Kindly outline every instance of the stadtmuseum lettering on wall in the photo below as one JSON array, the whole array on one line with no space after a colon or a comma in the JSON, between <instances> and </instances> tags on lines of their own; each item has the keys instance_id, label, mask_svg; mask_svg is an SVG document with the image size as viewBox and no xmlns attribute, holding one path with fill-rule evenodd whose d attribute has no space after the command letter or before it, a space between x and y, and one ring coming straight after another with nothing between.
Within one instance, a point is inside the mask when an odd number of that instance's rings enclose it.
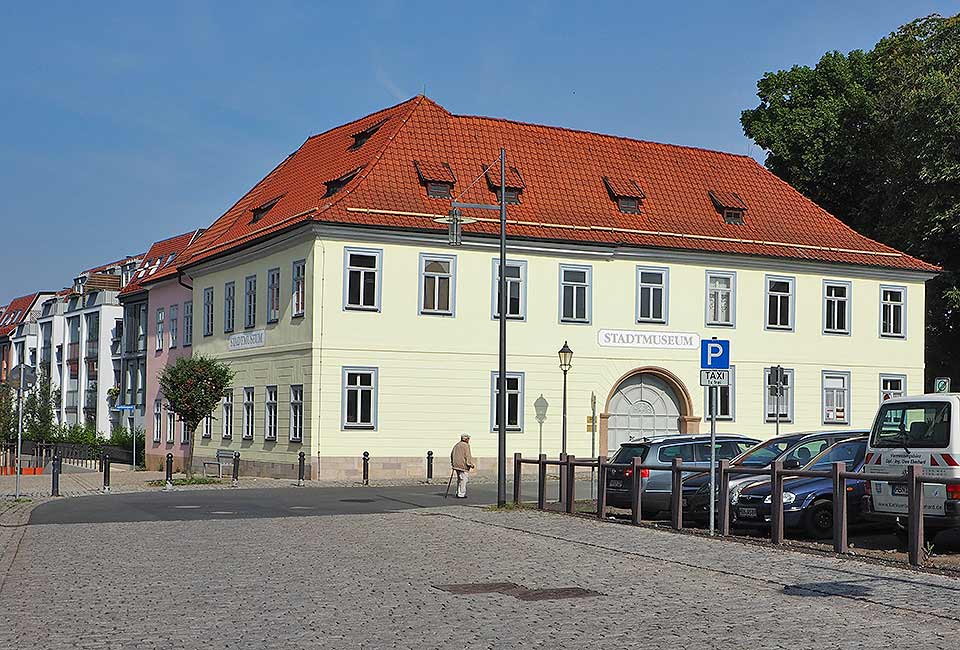
<instances>
[{"instance_id":1,"label":"stadtmuseum lettering on wall","mask_svg":"<svg viewBox=\"0 0 960 650\"><path fill-rule=\"evenodd\" d=\"M598 345L605 347L655 348L666 349L697 349L700 343L700 337L697 333L677 332L652 332L621 330L608 330L604 329L598 331Z\"/></svg>"}]
</instances>

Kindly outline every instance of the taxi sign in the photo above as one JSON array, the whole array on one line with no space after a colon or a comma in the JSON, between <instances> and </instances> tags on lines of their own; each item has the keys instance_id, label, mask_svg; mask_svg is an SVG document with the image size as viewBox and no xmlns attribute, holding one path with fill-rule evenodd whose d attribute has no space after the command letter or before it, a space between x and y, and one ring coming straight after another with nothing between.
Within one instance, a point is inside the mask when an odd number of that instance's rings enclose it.
<instances>
[{"instance_id":1,"label":"taxi sign","mask_svg":"<svg viewBox=\"0 0 960 650\"><path fill-rule=\"evenodd\" d=\"M726 369L727 370L700 370L700 386L730 386L730 370Z\"/></svg>"}]
</instances>

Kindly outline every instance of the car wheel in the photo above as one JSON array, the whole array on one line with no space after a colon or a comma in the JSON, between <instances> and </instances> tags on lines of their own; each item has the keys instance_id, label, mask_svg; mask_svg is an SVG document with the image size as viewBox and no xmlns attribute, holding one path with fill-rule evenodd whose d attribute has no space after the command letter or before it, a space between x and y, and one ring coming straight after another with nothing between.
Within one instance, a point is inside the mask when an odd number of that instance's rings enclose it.
<instances>
[{"instance_id":1,"label":"car wheel","mask_svg":"<svg viewBox=\"0 0 960 650\"><path fill-rule=\"evenodd\" d=\"M819 539L826 539L832 537L833 533L833 506L831 501L825 499L821 499L814 502L809 509L806 520L806 529L810 536Z\"/></svg>"}]
</instances>

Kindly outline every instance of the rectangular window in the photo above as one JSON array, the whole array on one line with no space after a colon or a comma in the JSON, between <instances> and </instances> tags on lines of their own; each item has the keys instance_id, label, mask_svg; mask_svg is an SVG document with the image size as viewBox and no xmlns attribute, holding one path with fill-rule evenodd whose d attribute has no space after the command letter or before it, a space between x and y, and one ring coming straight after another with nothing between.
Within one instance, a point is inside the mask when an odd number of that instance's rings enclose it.
<instances>
[{"instance_id":1,"label":"rectangular window","mask_svg":"<svg viewBox=\"0 0 960 650\"><path fill-rule=\"evenodd\" d=\"M766 286L766 329L792 330L794 326L793 306L795 279L791 277L766 276L765 280Z\"/></svg>"},{"instance_id":2,"label":"rectangular window","mask_svg":"<svg viewBox=\"0 0 960 650\"><path fill-rule=\"evenodd\" d=\"M455 307L455 284L456 256L420 254L420 314L453 315Z\"/></svg>"},{"instance_id":3,"label":"rectangular window","mask_svg":"<svg viewBox=\"0 0 960 650\"><path fill-rule=\"evenodd\" d=\"M267 386L265 392L265 425L264 434L265 440L277 440L277 401L278 393L277 386Z\"/></svg>"},{"instance_id":4,"label":"rectangular window","mask_svg":"<svg viewBox=\"0 0 960 650\"><path fill-rule=\"evenodd\" d=\"M512 373L508 372L505 378L507 399L506 404L506 426L509 431L523 431L524 373ZM499 372L494 370L491 374L491 431L498 431L499 388L498 384Z\"/></svg>"},{"instance_id":5,"label":"rectangular window","mask_svg":"<svg viewBox=\"0 0 960 650\"><path fill-rule=\"evenodd\" d=\"M222 439L232 439L233 409L233 389L224 390L222 401Z\"/></svg>"},{"instance_id":6,"label":"rectangular window","mask_svg":"<svg viewBox=\"0 0 960 650\"><path fill-rule=\"evenodd\" d=\"M203 295L203 336L212 336L214 328L214 296L212 287L204 288Z\"/></svg>"},{"instance_id":7,"label":"rectangular window","mask_svg":"<svg viewBox=\"0 0 960 650\"><path fill-rule=\"evenodd\" d=\"M206 439L212 438L213 418L212 412L204 418L203 425L202 437Z\"/></svg>"},{"instance_id":8,"label":"rectangular window","mask_svg":"<svg viewBox=\"0 0 960 650\"><path fill-rule=\"evenodd\" d=\"M188 347L192 345L192 302L188 301L183 304L183 343L184 347Z\"/></svg>"},{"instance_id":9,"label":"rectangular window","mask_svg":"<svg viewBox=\"0 0 960 650\"><path fill-rule=\"evenodd\" d=\"M256 324L256 276L249 276L245 278L245 295L244 300L245 328L253 328Z\"/></svg>"},{"instance_id":10,"label":"rectangular window","mask_svg":"<svg viewBox=\"0 0 960 650\"><path fill-rule=\"evenodd\" d=\"M156 311L155 350L161 352L164 348L164 309L159 307Z\"/></svg>"},{"instance_id":11,"label":"rectangular window","mask_svg":"<svg viewBox=\"0 0 960 650\"><path fill-rule=\"evenodd\" d=\"M169 307L169 347L173 348L177 347L178 341L178 317L179 305L173 305Z\"/></svg>"},{"instance_id":12,"label":"rectangular window","mask_svg":"<svg viewBox=\"0 0 960 650\"><path fill-rule=\"evenodd\" d=\"M848 424L850 420L849 413L849 394L850 372L823 371L822 376L823 402L823 424Z\"/></svg>"},{"instance_id":13,"label":"rectangular window","mask_svg":"<svg viewBox=\"0 0 960 650\"><path fill-rule=\"evenodd\" d=\"M146 360L141 358L138 362L137 400L136 404L141 407L145 406L146 369Z\"/></svg>"},{"instance_id":14,"label":"rectangular window","mask_svg":"<svg viewBox=\"0 0 960 650\"><path fill-rule=\"evenodd\" d=\"M382 254L381 250L354 249L346 248L345 253L344 292L344 308L352 310L366 310L375 311L380 309L380 276L382 261Z\"/></svg>"},{"instance_id":15,"label":"rectangular window","mask_svg":"<svg viewBox=\"0 0 960 650\"><path fill-rule=\"evenodd\" d=\"M156 399L154 406L154 418L153 425L154 429L153 434L153 441L157 443L161 442L162 432L162 400Z\"/></svg>"},{"instance_id":16,"label":"rectangular window","mask_svg":"<svg viewBox=\"0 0 960 650\"><path fill-rule=\"evenodd\" d=\"M244 394L243 411L243 439L253 439L254 433L254 409L255 389L252 387L245 387L243 390Z\"/></svg>"},{"instance_id":17,"label":"rectangular window","mask_svg":"<svg viewBox=\"0 0 960 650\"><path fill-rule=\"evenodd\" d=\"M717 409L716 414L717 420L731 421L735 420L735 406L736 384L735 367L730 365L730 386L725 386L717 387ZM710 399L711 391L709 387L704 387L704 402L705 406L703 418L704 422L709 422L711 412L710 408L711 406Z\"/></svg>"},{"instance_id":18,"label":"rectangular window","mask_svg":"<svg viewBox=\"0 0 960 650\"><path fill-rule=\"evenodd\" d=\"M181 421L180 424L180 444L190 444L190 438L191 432L186 428L185 422Z\"/></svg>"},{"instance_id":19,"label":"rectangular window","mask_svg":"<svg viewBox=\"0 0 960 650\"><path fill-rule=\"evenodd\" d=\"M279 321L280 311L280 268L269 269L267 274L268 278L267 293L267 323L273 323Z\"/></svg>"},{"instance_id":20,"label":"rectangular window","mask_svg":"<svg viewBox=\"0 0 960 650\"><path fill-rule=\"evenodd\" d=\"M303 435L303 385L292 385L290 388L290 427L289 438L291 442L298 442L302 441Z\"/></svg>"},{"instance_id":21,"label":"rectangular window","mask_svg":"<svg viewBox=\"0 0 960 650\"><path fill-rule=\"evenodd\" d=\"M663 268L638 267L637 266L637 322L666 323L668 319L668 270Z\"/></svg>"},{"instance_id":22,"label":"rectangular window","mask_svg":"<svg viewBox=\"0 0 960 650\"><path fill-rule=\"evenodd\" d=\"M884 374L880 374L880 401L881 403L890 399L902 397L906 395L906 375Z\"/></svg>"},{"instance_id":23,"label":"rectangular window","mask_svg":"<svg viewBox=\"0 0 960 650\"><path fill-rule=\"evenodd\" d=\"M377 404L378 372L376 368L356 368L344 367L342 377L342 429L375 429L377 425Z\"/></svg>"},{"instance_id":24,"label":"rectangular window","mask_svg":"<svg viewBox=\"0 0 960 650\"><path fill-rule=\"evenodd\" d=\"M166 443L173 443L175 439L176 421L176 415L173 411L169 410L169 404L167 410L167 422Z\"/></svg>"},{"instance_id":25,"label":"rectangular window","mask_svg":"<svg viewBox=\"0 0 960 650\"><path fill-rule=\"evenodd\" d=\"M726 326L731 327L735 325L735 306L736 276L735 272L707 271L706 276L706 324L710 326Z\"/></svg>"},{"instance_id":26,"label":"rectangular window","mask_svg":"<svg viewBox=\"0 0 960 650\"><path fill-rule=\"evenodd\" d=\"M901 338L905 336L905 312L906 288L881 285L880 289L881 293L881 336Z\"/></svg>"},{"instance_id":27,"label":"rectangular window","mask_svg":"<svg viewBox=\"0 0 960 650\"><path fill-rule=\"evenodd\" d=\"M526 316L526 295L527 265L526 261L515 261L507 260L504 272L506 287L506 318L524 320ZM493 302L492 309L492 317L498 320L500 299L499 286L499 260L495 258L493 262L492 295Z\"/></svg>"},{"instance_id":28,"label":"rectangular window","mask_svg":"<svg viewBox=\"0 0 960 650\"><path fill-rule=\"evenodd\" d=\"M850 334L850 300L851 286L850 282L824 281L823 288L823 332L830 334Z\"/></svg>"},{"instance_id":29,"label":"rectangular window","mask_svg":"<svg viewBox=\"0 0 960 650\"><path fill-rule=\"evenodd\" d=\"M146 353L147 345L146 341L147 337L148 319L147 304L143 303L138 306L136 337L137 335L137 351Z\"/></svg>"},{"instance_id":30,"label":"rectangular window","mask_svg":"<svg viewBox=\"0 0 960 650\"><path fill-rule=\"evenodd\" d=\"M794 370L784 368L784 384L782 393L779 400L780 423L793 423L794 381ZM765 393L765 421L772 422L776 421L777 405L777 395L769 384L769 368L764 368L763 381L763 389Z\"/></svg>"},{"instance_id":31,"label":"rectangular window","mask_svg":"<svg viewBox=\"0 0 960 650\"><path fill-rule=\"evenodd\" d=\"M302 317L305 312L305 260L293 261L292 272L292 317Z\"/></svg>"},{"instance_id":32,"label":"rectangular window","mask_svg":"<svg viewBox=\"0 0 960 650\"><path fill-rule=\"evenodd\" d=\"M589 323L591 319L592 304L592 266L577 266L560 264L560 318L561 322L580 323Z\"/></svg>"},{"instance_id":33,"label":"rectangular window","mask_svg":"<svg viewBox=\"0 0 960 650\"><path fill-rule=\"evenodd\" d=\"M235 282L227 282L224 287L224 326L223 331L226 333L233 332L235 325Z\"/></svg>"}]
</instances>

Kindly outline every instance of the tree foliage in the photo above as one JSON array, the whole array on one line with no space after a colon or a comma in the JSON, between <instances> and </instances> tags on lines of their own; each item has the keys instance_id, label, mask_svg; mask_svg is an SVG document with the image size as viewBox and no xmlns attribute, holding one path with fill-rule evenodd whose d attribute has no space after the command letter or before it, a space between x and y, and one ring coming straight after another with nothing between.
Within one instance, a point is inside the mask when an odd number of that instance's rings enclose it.
<instances>
[{"instance_id":1,"label":"tree foliage","mask_svg":"<svg viewBox=\"0 0 960 650\"><path fill-rule=\"evenodd\" d=\"M159 375L158 381L168 409L176 414L188 431L194 432L201 421L213 412L219 403L224 391L232 382L234 374L228 365L215 359L202 356L192 356L178 359L164 368ZM185 464L188 476L191 472L195 440L196 435L191 435L188 454Z\"/></svg>"},{"instance_id":2,"label":"tree foliage","mask_svg":"<svg viewBox=\"0 0 960 650\"><path fill-rule=\"evenodd\" d=\"M57 434L57 425L56 416L57 406L60 400L60 391L54 387L49 376L42 367L38 370L36 385L24 396L24 435L26 439L40 441L53 440Z\"/></svg>"},{"instance_id":3,"label":"tree foliage","mask_svg":"<svg viewBox=\"0 0 960 650\"><path fill-rule=\"evenodd\" d=\"M855 229L872 238L941 266L945 272L927 283L927 376L945 375L960 379L960 15L946 18L934 15L910 22L877 43L871 51L827 52L814 67L800 66L765 74L758 84L759 107L742 112L741 122L746 134L767 151L766 167Z\"/></svg>"},{"instance_id":4,"label":"tree foliage","mask_svg":"<svg viewBox=\"0 0 960 650\"><path fill-rule=\"evenodd\" d=\"M0 440L5 441L15 440L17 433L17 418L16 393L9 384L4 383L0 383Z\"/></svg>"}]
</instances>

